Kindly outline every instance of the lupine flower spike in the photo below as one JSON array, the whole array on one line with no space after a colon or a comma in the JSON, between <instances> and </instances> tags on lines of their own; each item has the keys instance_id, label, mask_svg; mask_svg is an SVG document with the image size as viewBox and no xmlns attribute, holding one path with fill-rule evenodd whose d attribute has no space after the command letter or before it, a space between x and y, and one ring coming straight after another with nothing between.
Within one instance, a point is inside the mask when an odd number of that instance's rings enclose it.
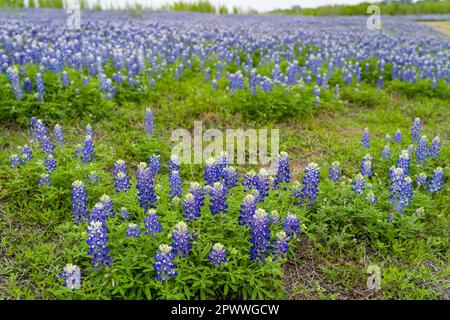
<instances>
[{"instance_id":1,"label":"lupine flower spike","mask_svg":"<svg viewBox=\"0 0 450 320\"><path fill-rule=\"evenodd\" d=\"M212 248L209 253L208 261L209 260L210 260L213 266L219 266L223 263L227 261L225 257L226 253L226 250L225 250L223 245L219 243L216 243Z\"/></svg>"},{"instance_id":2,"label":"lupine flower spike","mask_svg":"<svg viewBox=\"0 0 450 320\"><path fill-rule=\"evenodd\" d=\"M172 260L173 260L175 256L172 251L172 247L166 244L159 245L159 249L154 258L155 260L153 267L156 272L156 280L165 283L169 276L170 277L178 276L176 270L177 265L173 264Z\"/></svg>"},{"instance_id":3,"label":"lupine flower spike","mask_svg":"<svg viewBox=\"0 0 450 320\"><path fill-rule=\"evenodd\" d=\"M81 272L79 267L75 265L71 264L67 264L64 268L63 271L64 271L60 276L61 278L66 280L65 281L64 286L72 290L73 291L80 288L81 286Z\"/></svg>"}]
</instances>

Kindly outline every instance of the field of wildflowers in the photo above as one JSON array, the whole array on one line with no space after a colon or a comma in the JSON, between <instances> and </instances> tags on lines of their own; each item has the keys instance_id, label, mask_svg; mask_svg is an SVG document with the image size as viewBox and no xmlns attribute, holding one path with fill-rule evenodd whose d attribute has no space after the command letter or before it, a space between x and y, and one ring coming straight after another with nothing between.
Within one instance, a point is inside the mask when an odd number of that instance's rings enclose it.
<instances>
[{"instance_id":1,"label":"field of wildflowers","mask_svg":"<svg viewBox=\"0 0 450 320\"><path fill-rule=\"evenodd\" d=\"M448 284L449 230L448 140L450 119L450 40L427 26L418 25L408 18L384 17L382 30L367 30L365 17L320 18L273 15L221 15L165 12L144 13L138 17L119 11L82 11L81 29L68 29L66 11L55 9L30 9L0 13L0 297L4 299L211 299L450 299ZM224 151L200 164L184 164L172 151L171 131L181 127L190 130L198 119L205 128L263 128L280 130L280 154L276 156L276 173L272 175L258 165L233 165ZM367 280L374 266L379 269L380 287L372 288Z\"/></svg>"}]
</instances>

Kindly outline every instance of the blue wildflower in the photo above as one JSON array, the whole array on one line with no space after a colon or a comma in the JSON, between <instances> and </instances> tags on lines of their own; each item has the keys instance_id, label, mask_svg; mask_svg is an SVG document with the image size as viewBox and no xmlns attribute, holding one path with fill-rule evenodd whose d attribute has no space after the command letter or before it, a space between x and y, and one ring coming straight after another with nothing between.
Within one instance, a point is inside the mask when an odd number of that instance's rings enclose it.
<instances>
[{"instance_id":1,"label":"blue wildflower","mask_svg":"<svg viewBox=\"0 0 450 320\"><path fill-rule=\"evenodd\" d=\"M64 272L60 275L61 278L66 280L65 281L64 286L72 290L73 291L80 288L81 286L81 272L79 267L75 265L71 264L67 264L63 269Z\"/></svg>"},{"instance_id":2,"label":"blue wildflower","mask_svg":"<svg viewBox=\"0 0 450 320\"><path fill-rule=\"evenodd\" d=\"M58 124L56 124L53 131L54 137L55 137L56 145L60 146L64 144L64 135L62 131L61 126Z\"/></svg>"},{"instance_id":3,"label":"blue wildflower","mask_svg":"<svg viewBox=\"0 0 450 320\"><path fill-rule=\"evenodd\" d=\"M385 146L384 147L382 153L382 157L386 159L389 159L391 156L391 150L389 146L387 145Z\"/></svg>"},{"instance_id":4,"label":"blue wildflower","mask_svg":"<svg viewBox=\"0 0 450 320\"><path fill-rule=\"evenodd\" d=\"M49 154L45 159L45 165L46 169L48 172L49 173L53 172L56 168L57 166L56 161L53 156L54 155Z\"/></svg>"},{"instance_id":5,"label":"blue wildflower","mask_svg":"<svg viewBox=\"0 0 450 320\"><path fill-rule=\"evenodd\" d=\"M363 176L370 177L372 176L372 158L370 154L366 154L363 158L361 168L361 173Z\"/></svg>"},{"instance_id":6,"label":"blue wildflower","mask_svg":"<svg viewBox=\"0 0 450 320\"><path fill-rule=\"evenodd\" d=\"M258 191L256 199L257 202L263 202L264 200L269 194L268 192L270 188L270 178L269 178L267 170L266 171L263 167L255 177L253 181L255 182L254 183L255 190L257 190Z\"/></svg>"},{"instance_id":7,"label":"blue wildflower","mask_svg":"<svg viewBox=\"0 0 450 320\"><path fill-rule=\"evenodd\" d=\"M99 201L104 205L104 208L106 216L114 216L115 214L114 210L113 209L113 203L111 199L108 195L104 194L100 197Z\"/></svg>"},{"instance_id":8,"label":"blue wildflower","mask_svg":"<svg viewBox=\"0 0 450 320\"><path fill-rule=\"evenodd\" d=\"M419 142L419 140L421 133L421 122L420 118L415 118L415 119L411 128L411 132L412 140L416 142Z\"/></svg>"},{"instance_id":9,"label":"blue wildflower","mask_svg":"<svg viewBox=\"0 0 450 320\"><path fill-rule=\"evenodd\" d=\"M153 135L154 131L153 110L149 108L146 108L145 113L145 131L148 136Z\"/></svg>"},{"instance_id":10,"label":"blue wildflower","mask_svg":"<svg viewBox=\"0 0 450 320\"><path fill-rule=\"evenodd\" d=\"M390 204L392 204L397 212L402 213L404 212L404 207L409 205L409 203L412 199L413 193L412 185L412 181L410 177L406 176L402 168L395 168L393 174L390 184Z\"/></svg>"},{"instance_id":11,"label":"blue wildflower","mask_svg":"<svg viewBox=\"0 0 450 320\"><path fill-rule=\"evenodd\" d=\"M126 220L130 219L130 215L127 208L125 207L121 207L120 210L120 215L122 218L122 219Z\"/></svg>"},{"instance_id":12,"label":"blue wildflower","mask_svg":"<svg viewBox=\"0 0 450 320\"><path fill-rule=\"evenodd\" d=\"M181 257L186 256L188 256L189 252L191 248L192 247L190 243L192 239L190 235L192 234L188 231L187 226L185 222L178 222L175 228L172 232L172 237L173 243L172 243L175 253Z\"/></svg>"},{"instance_id":13,"label":"blue wildflower","mask_svg":"<svg viewBox=\"0 0 450 320\"><path fill-rule=\"evenodd\" d=\"M274 242L275 256L275 260L283 258L289 249L289 246L287 242L288 238L286 233L283 231L281 231L276 234L277 241L276 239Z\"/></svg>"},{"instance_id":14,"label":"blue wildflower","mask_svg":"<svg viewBox=\"0 0 450 320\"><path fill-rule=\"evenodd\" d=\"M149 157L149 159L148 166L151 173L152 179L156 177L156 176L161 170L162 169L160 164L159 157L158 155L153 155Z\"/></svg>"},{"instance_id":15,"label":"blue wildflower","mask_svg":"<svg viewBox=\"0 0 450 320\"><path fill-rule=\"evenodd\" d=\"M10 156L10 166L11 168L15 168L21 164L21 160L18 154L14 154Z\"/></svg>"},{"instance_id":16,"label":"blue wildflower","mask_svg":"<svg viewBox=\"0 0 450 320\"><path fill-rule=\"evenodd\" d=\"M422 172L420 174L416 175L416 179L417 183L418 186L425 185L427 181L427 177L426 173Z\"/></svg>"},{"instance_id":17,"label":"blue wildflower","mask_svg":"<svg viewBox=\"0 0 450 320\"><path fill-rule=\"evenodd\" d=\"M190 187L188 191L190 193L193 195L198 207L200 207L200 208L204 205L205 193L204 189L202 188L198 182L191 182Z\"/></svg>"},{"instance_id":18,"label":"blue wildflower","mask_svg":"<svg viewBox=\"0 0 450 320\"><path fill-rule=\"evenodd\" d=\"M366 200L370 202L371 203L376 203L377 199L373 192L371 191L369 192L368 193L366 197Z\"/></svg>"},{"instance_id":19,"label":"blue wildflower","mask_svg":"<svg viewBox=\"0 0 450 320\"><path fill-rule=\"evenodd\" d=\"M208 260L210 260L213 266L219 266L223 263L227 261L225 257L226 253L226 250L225 250L223 245L219 243L216 243L209 252L209 255Z\"/></svg>"},{"instance_id":20,"label":"blue wildflower","mask_svg":"<svg viewBox=\"0 0 450 320\"><path fill-rule=\"evenodd\" d=\"M251 225L252 218L255 213L256 209L256 200L254 196L250 194L245 196L243 200L243 204L241 206L240 215L238 219L238 223L241 225L246 225L244 226L250 227Z\"/></svg>"},{"instance_id":21,"label":"blue wildflower","mask_svg":"<svg viewBox=\"0 0 450 320\"><path fill-rule=\"evenodd\" d=\"M279 184L284 183L289 183L291 178L290 175L290 166L288 157L288 153L284 152L282 152L278 155L277 162L277 172L276 177L273 184L273 189L277 189Z\"/></svg>"},{"instance_id":22,"label":"blue wildflower","mask_svg":"<svg viewBox=\"0 0 450 320\"><path fill-rule=\"evenodd\" d=\"M269 226L270 222L267 214L264 209L257 209L253 217L251 225L251 238L250 240L252 244L250 251L250 256L251 260L255 260L259 259L264 265L266 262L266 258L269 254L272 248L269 244L270 242L270 232Z\"/></svg>"},{"instance_id":23,"label":"blue wildflower","mask_svg":"<svg viewBox=\"0 0 450 320\"><path fill-rule=\"evenodd\" d=\"M23 145L24 146L19 147L20 153L21 151L21 158L22 162L26 162L32 159L32 151L27 144Z\"/></svg>"},{"instance_id":24,"label":"blue wildflower","mask_svg":"<svg viewBox=\"0 0 450 320\"><path fill-rule=\"evenodd\" d=\"M187 222L196 220L200 217L200 213L201 207L199 207L194 197L191 193L188 193L185 198L183 202L183 207L184 213L183 217L187 220Z\"/></svg>"},{"instance_id":25,"label":"blue wildflower","mask_svg":"<svg viewBox=\"0 0 450 320\"><path fill-rule=\"evenodd\" d=\"M363 134L361 140L361 146L362 146L367 149L371 148L370 147L370 138L369 129L367 128L365 128L363 132Z\"/></svg>"},{"instance_id":26,"label":"blue wildflower","mask_svg":"<svg viewBox=\"0 0 450 320\"><path fill-rule=\"evenodd\" d=\"M86 192L86 187L81 180L76 181L71 184L73 188L71 192L72 196L72 213L76 220L75 223L83 222L83 220L88 220L89 214L87 207L88 202Z\"/></svg>"},{"instance_id":27,"label":"blue wildflower","mask_svg":"<svg viewBox=\"0 0 450 320\"><path fill-rule=\"evenodd\" d=\"M220 180L221 176L220 168L217 164L217 160L211 157L212 158L207 159L205 166L204 181L205 181L207 185L212 185L216 182Z\"/></svg>"},{"instance_id":28,"label":"blue wildflower","mask_svg":"<svg viewBox=\"0 0 450 320\"><path fill-rule=\"evenodd\" d=\"M418 146L416 150L416 161L417 163L421 162L425 162L428 155L428 142L427 137L426 135L422 135L419 139Z\"/></svg>"},{"instance_id":29,"label":"blue wildflower","mask_svg":"<svg viewBox=\"0 0 450 320\"><path fill-rule=\"evenodd\" d=\"M331 166L330 169L328 178L333 181L338 181L341 175L340 163L338 161L334 161Z\"/></svg>"},{"instance_id":30,"label":"blue wildflower","mask_svg":"<svg viewBox=\"0 0 450 320\"><path fill-rule=\"evenodd\" d=\"M172 198L178 197L176 198L181 198L182 194L182 184L181 177L179 171L174 170L169 173L169 183L170 187L169 194Z\"/></svg>"},{"instance_id":31,"label":"blue wildflower","mask_svg":"<svg viewBox=\"0 0 450 320\"><path fill-rule=\"evenodd\" d=\"M44 97L45 93L45 88L44 81L41 74L39 73L37 73L35 79L36 77L36 82L37 100L39 102L43 102Z\"/></svg>"},{"instance_id":32,"label":"blue wildflower","mask_svg":"<svg viewBox=\"0 0 450 320\"><path fill-rule=\"evenodd\" d=\"M42 173L40 176L40 178L38 182L39 185L43 186L48 185L46 186L51 185L51 183L49 179L49 174L45 173Z\"/></svg>"},{"instance_id":33,"label":"blue wildflower","mask_svg":"<svg viewBox=\"0 0 450 320\"><path fill-rule=\"evenodd\" d=\"M226 203L226 191L222 183L218 182L215 182L213 186L211 187L209 192L210 194L210 210L212 215L220 214L222 213L226 214L228 211L228 206Z\"/></svg>"},{"instance_id":34,"label":"blue wildflower","mask_svg":"<svg viewBox=\"0 0 450 320\"><path fill-rule=\"evenodd\" d=\"M92 136L88 135L86 137L85 135L84 143L83 147L81 151L82 155L81 154L81 159L84 165L94 160L95 159L94 157L95 153L96 153L94 149L94 145L92 140Z\"/></svg>"},{"instance_id":35,"label":"blue wildflower","mask_svg":"<svg viewBox=\"0 0 450 320\"><path fill-rule=\"evenodd\" d=\"M439 156L440 151L441 147L441 142L439 136L436 136L432 141L428 152L428 156L434 158L438 158Z\"/></svg>"},{"instance_id":36,"label":"blue wildflower","mask_svg":"<svg viewBox=\"0 0 450 320\"><path fill-rule=\"evenodd\" d=\"M87 178L91 183L93 185L97 183L99 178L95 171L90 171L89 176L88 174Z\"/></svg>"},{"instance_id":37,"label":"blue wildflower","mask_svg":"<svg viewBox=\"0 0 450 320\"><path fill-rule=\"evenodd\" d=\"M393 137L393 139L396 143L400 144L402 141L402 135L400 130L398 129L395 133Z\"/></svg>"},{"instance_id":38,"label":"blue wildflower","mask_svg":"<svg viewBox=\"0 0 450 320\"><path fill-rule=\"evenodd\" d=\"M364 176L360 173L358 173L355 177L353 182L352 183L353 187L352 190L357 194L362 194L365 189L365 183Z\"/></svg>"},{"instance_id":39,"label":"blue wildflower","mask_svg":"<svg viewBox=\"0 0 450 320\"><path fill-rule=\"evenodd\" d=\"M397 162L397 168L401 168L402 169L404 174L407 175L409 174L410 166L410 152L407 150L402 150L399 156L399 158Z\"/></svg>"},{"instance_id":40,"label":"blue wildflower","mask_svg":"<svg viewBox=\"0 0 450 320\"><path fill-rule=\"evenodd\" d=\"M300 233L300 223L296 215L291 213L288 213L287 217L284 218L284 222L282 226L288 237L291 238L295 236L295 234Z\"/></svg>"},{"instance_id":41,"label":"blue wildflower","mask_svg":"<svg viewBox=\"0 0 450 320\"><path fill-rule=\"evenodd\" d=\"M440 167L439 167L434 170L433 175L427 189L428 190L433 193L437 192L441 190L444 184L444 176L443 169Z\"/></svg>"},{"instance_id":42,"label":"blue wildflower","mask_svg":"<svg viewBox=\"0 0 450 320\"><path fill-rule=\"evenodd\" d=\"M139 190L137 195L141 206L146 212L150 208L155 207L155 203L157 199L155 193L153 185L154 183L152 179L152 174L151 170L147 167L147 163L141 162L138 166L136 173L136 177L137 181L136 188Z\"/></svg>"},{"instance_id":43,"label":"blue wildflower","mask_svg":"<svg viewBox=\"0 0 450 320\"><path fill-rule=\"evenodd\" d=\"M127 232L126 236L129 237L139 237L141 235L141 231L139 230L139 226L137 224L133 223L129 223L127 227Z\"/></svg>"},{"instance_id":44,"label":"blue wildflower","mask_svg":"<svg viewBox=\"0 0 450 320\"><path fill-rule=\"evenodd\" d=\"M156 272L156 280L165 283L168 277L172 277L177 276L177 272L175 270L177 266L175 263L174 265L172 261L175 257L172 251L172 247L166 244L162 244L164 245L160 245L158 251L154 257L155 261L153 267Z\"/></svg>"},{"instance_id":45,"label":"blue wildflower","mask_svg":"<svg viewBox=\"0 0 450 320\"><path fill-rule=\"evenodd\" d=\"M106 266L110 266L113 260L109 255L110 249L106 247L109 240L107 236L107 227L103 222L99 221L91 221L89 226L87 230L88 234L87 243L89 247L88 255L92 255L92 263L96 269L100 266L104 267Z\"/></svg>"}]
</instances>

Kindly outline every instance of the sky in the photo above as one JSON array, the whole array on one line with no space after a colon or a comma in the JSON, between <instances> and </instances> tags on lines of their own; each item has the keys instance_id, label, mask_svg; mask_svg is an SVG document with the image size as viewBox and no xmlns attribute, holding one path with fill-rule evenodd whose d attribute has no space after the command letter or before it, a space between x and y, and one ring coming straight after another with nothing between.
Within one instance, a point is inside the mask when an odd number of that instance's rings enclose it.
<instances>
[{"instance_id":1,"label":"sky","mask_svg":"<svg viewBox=\"0 0 450 320\"><path fill-rule=\"evenodd\" d=\"M211 3L224 5L230 9L231 9L235 6L244 9L252 8L262 12L277 9L287 9L294 5L299 5L304 8L311 8L323 5L336 4L355 4L363 2L365 0L210 0ZM108 7L111 3L116 7L127 4L127 2L131 4L135 3L139 4L150 5L154 7L157 7L163 4L176 2L178 0L100 0L102 6ZM88 2L97 3L98 0L88 0Z\"/></svg>"}]
</instances>

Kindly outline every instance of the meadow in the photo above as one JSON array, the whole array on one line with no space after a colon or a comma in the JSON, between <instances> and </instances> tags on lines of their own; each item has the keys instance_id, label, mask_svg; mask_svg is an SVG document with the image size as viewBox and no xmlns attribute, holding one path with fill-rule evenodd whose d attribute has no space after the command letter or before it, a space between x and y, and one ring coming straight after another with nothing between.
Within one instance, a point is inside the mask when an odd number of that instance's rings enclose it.
<instances>
[{"instance_id":1,"label":"meadow","mask_svg":"<svg viewBox=\"0 0 450 320\"><path fill-rule=\"evenodd\" d=\"M0 12L0 299L449 299L449 193L450 39L427 26L397 17L382 17L383 30L367 30L365 17L315 17L272 15L224 15L172 12L82 11L80 28L68 29L66 11L57 9L31 9ZM276 157L277 173L270 175L259 165L236 165L227 161L229 154L220 153L200 164L184 164L172 155L172 132L180 127L192 131L197 120L207 129L279 129L281 153Z\"/></svg>"}]
</instances>

